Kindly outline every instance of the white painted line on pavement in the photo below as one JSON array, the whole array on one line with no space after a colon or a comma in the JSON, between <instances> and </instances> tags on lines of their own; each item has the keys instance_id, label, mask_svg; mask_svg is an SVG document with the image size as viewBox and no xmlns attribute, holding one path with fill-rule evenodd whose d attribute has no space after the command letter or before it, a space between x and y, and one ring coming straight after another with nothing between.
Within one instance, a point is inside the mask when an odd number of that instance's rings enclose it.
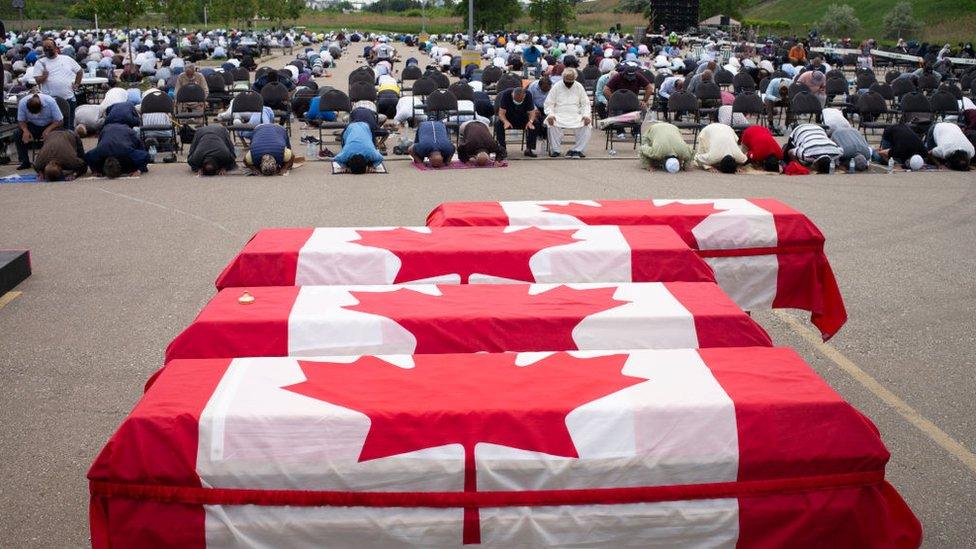
<instances>
[{"instance_id":1,"label":"white painted line on pavement","mask_svg":"<svg viewBox=\"0 0 976 549\"><path fill-rule=\"evenodd\" d=\"M237 234L219 223L180 209L171 207L128 195L107 190L93 185L91 188L108 194L151 206L185 215L211 225L232 236L239 237L243 237L244 235Z\"/></svg>"},{"instance_id":2,"label":"white painted line on pavement","mask_svg":"<svg viewBox=\"0 0 976 549\"><path fill-rule=\"evenodd\" d=\"M929 420L920 414L909 405L832 346L822 341L820 335L815 333L804 325L795 317L783 311L775 310L773 314L809 343L822 354L847 373L863 386L934 442L963 463L968 468L976 474L976 455Z\"/></svg>"}]
</instances>

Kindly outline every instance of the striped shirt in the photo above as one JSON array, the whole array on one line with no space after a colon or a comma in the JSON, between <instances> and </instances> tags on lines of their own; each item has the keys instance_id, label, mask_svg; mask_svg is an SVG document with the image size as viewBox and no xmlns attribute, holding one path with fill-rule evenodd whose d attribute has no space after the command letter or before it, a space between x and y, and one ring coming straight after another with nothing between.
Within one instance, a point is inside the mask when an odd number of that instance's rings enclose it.
<instances>
[{"instance_id":1,"label":"striped shirt","mask_svg":"<svg viewBox=\"0 0 976 549\"><path fill-rule=\"evenodd\" d=\"M842 151L827 135L826 131L818 125L812 124L801 124L794 129L790 136L787 149L795 148L795 155L802 163L812 163L822 156L827 156L835 160L841 156Z\"/></svg>"}]
</instances>

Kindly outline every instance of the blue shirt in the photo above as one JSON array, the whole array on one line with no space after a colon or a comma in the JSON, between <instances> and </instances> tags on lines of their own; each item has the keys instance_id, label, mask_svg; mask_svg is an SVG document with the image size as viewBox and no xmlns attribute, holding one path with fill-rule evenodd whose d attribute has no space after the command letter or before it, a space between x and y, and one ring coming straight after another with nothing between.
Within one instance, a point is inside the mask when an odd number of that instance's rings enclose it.
<instances>
[{"instance_id":1,"label":"blue shirt","mask_svg":"<svg viewBox=\"0 0 976 549\"><path fill-rule=\"evenodd\" d=\"M439 151L445 158L454 155L455 148L444 123L439 121L426 121L421 123L417 130L415 142L413 146L414 152L422 158L429 157L432 152Z\"/></svg>"},{"instance_id":2,"label":"blue shirt","mask_svg":"<svg viewBox=\"0 0 976 549\"><path fill-rule=\"evenodd\" d=\"M36 126L45 127L56 121L63 121L63 115L54 98L45 94L37 94L41 101L41 110L36 114L30 112L27 107L27 102L34 94L26 96L19 101L17 119L18 122L26 122Z\"/></svg>"},{"instance_id":3,"label":"blue shirt","mask_svg":"<svg viewBox=\"0 0 976 549\"><path fill-rule=\"evenodd\" d=\"M286 148L290 148L290 141L286 129L280 125L274 124L261 124L255 128L251 140L250 151L252 161L257 165L265 154L269 154L274 157L279 166L284 163L284 152Z\"/></svg>"},{"instance_id":4,"label":"blue shirt","mask_svg":"<svg viewBox=\"0 0 976 549\"><path fill-rule=\"evenodd\" d=\"M334 161L344 166L348 163L349 159L356 155L362 155L375 166L379 166L383 162L383 157L374 145L373 136L372 132L368 124L361 122L354 122L349 124L343 133L343 145L341 151L334 157Z\"/></svg>"},{"instance_id":5,"label":"blue shirt","mask_svg":"<svg viewBox=\"0 0 976 549\"><path fill-rule=\"evenodd\" d=\"M327 121L332 121L336 120L336 113L333 111L320 111L320 97L318 96L312 98L305 116L307 120L315 120L319 119Z\"/></svg>"},{"instance_id":6,"label":"blue shirt","mask_svg":"<svg viewBox=\"0 0 976 549\"><path fill-rule=\"evenodd\" d=\"M792 80L788 78L773 78L769 83L765 92L766 97L775 101L778 101L782 99L779 94L780 87L785 86L788 88L791 84Z\"/></svg>"},{"instance_id":7,"label":"blue shirt","mask_svg":"<svg viewBox=\"0 0 976 549\"><path fill-rule=\"evenodd\" d=\"M539 81L537 80L531 83L527 88L533 99L533 103L534 103L537 109L544 109L545 100L548 93L542 91L539 85Z\"/></svg>"},{"instance_id":8,"label":"blue shirt","mask_svg":"<svg viewBox=\"0 0 976 549\"><path fill-rule=\"evenodd\" d=\"M523 61L527 63L537 63L541 57L541 53L537 47L533 46L529 46L523 49Z\"/></svg>"}]
</instances>

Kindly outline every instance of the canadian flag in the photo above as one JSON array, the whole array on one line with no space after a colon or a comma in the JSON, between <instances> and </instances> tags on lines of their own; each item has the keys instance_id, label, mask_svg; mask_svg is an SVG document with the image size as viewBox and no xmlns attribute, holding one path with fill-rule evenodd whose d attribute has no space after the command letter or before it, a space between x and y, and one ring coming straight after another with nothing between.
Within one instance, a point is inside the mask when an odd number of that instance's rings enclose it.
<instances>
[{"instance_id":1,"label":"canadian flag","mask_svg":"<svg viewBox=\"0 0 976 549\"><path fill-rule=\"evenodd\" d=\"M712 282L675 282L671 283L446 285L257 287L248 289L255 302L240 304L241 288L222 289L186 330L176 337L167 350L166 361L178 358L440 353L650 348L681 348L772 345L768 335Z\"/></svg>"},{"instance_id":2,"label":"canadian flag","mask_svg":"<svg viewBox=\"0 0 976 549\"><path fill-rule=\"evenodd\" d=\"M827 340L842 327L847 317L842 297L824 251L824 236L808 217L777 200L753 198L747 199L559 200L496 202L462 202L441 204L428 215L427 224L432 227L496 226L649 225L668 225L711 266L721 287L745 310L759 310L773 308L796 308L812 311L811 320Z\"/></svg>"},{"instance_id":3,"label":"canadian flag","mask_svg":"<svg viewBox=\"0 0 976 549\"><path fill-rule=\"evenodd\" d=\"M236 287L308 285L361 285L405 283L432 283L447 284L537 282L541 283L715 281L711 269L668 227L575 226L569 227L472 227L450 228L408 227L384 228L319 228L265 229L257 233L223 271L217 281L217 288Z\"/></svg>"},{"instance_id":4,"label":"canadian flag","mask_svg":"<svg viewBox=\"0 0 976 549\"><path fill-rule=\"evenodd\" d=\"M89 471L93 547L456 547L464 543L500 547L813 547L918 547L920 524L883 477L888 454L873 425L837 395L791 350L772 348L725 348L721 349L602 352L469 354L181 360L171 362L105 447Z\"/></svg>"}]
</instances>

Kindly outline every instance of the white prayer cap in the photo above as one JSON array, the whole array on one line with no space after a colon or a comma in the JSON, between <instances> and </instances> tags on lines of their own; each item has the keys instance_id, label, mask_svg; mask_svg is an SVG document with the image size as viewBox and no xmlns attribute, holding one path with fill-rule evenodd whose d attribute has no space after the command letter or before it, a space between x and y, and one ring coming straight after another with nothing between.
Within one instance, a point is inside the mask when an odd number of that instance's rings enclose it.
<instances>
[{"instance_id":1,"label":"white prayer cap","mask_svg":"<svg viewBox=\"0 0 976 549\"><path fill-rule=\"evenodd\" d=\"M665 168L667 172L672 174L677 173L680 169L680 163L678 159L674 157L669 157L665 162Z\"/></svg>"},{"instance_id":2,"label":"white prayer cap","mask_svg":"<svg viewBox=\"0 0 976 549\"><path fill-rule=\"evenodd\" d=\"M916 154L911 157L909 161L909 166L912 171L917 171L921 170L924 165L924 161L922 157Z\"/></svg>"}]
</instances>

